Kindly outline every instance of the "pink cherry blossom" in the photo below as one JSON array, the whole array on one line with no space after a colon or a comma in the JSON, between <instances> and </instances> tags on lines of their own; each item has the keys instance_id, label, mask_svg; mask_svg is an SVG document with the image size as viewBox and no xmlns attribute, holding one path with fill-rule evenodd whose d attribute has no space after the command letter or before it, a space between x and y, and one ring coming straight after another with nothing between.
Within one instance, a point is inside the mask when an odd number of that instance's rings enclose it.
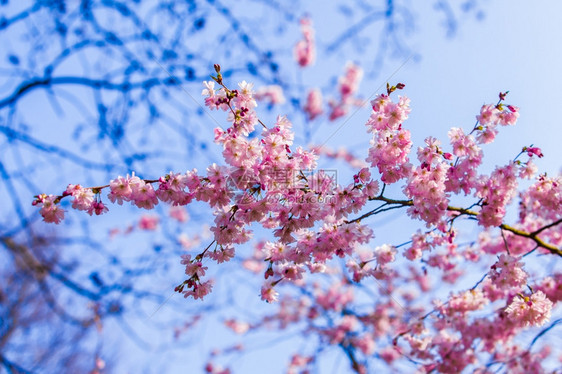
<instances>
[{"instance_id":1,"label":"pink cherry blossom","mask_svg":"<svg viewBox=\"0 0 562 374\"><path fill-rule=\"evenodd\" d=\"M74 197L72 204L72 208L79 210L89 211L94 203L95 196L92 190L87 188L83 188L82 186L69 184L64 194L69 194Z\"/></svg>"},{"instance_id":2,"label":"pink cherry blossom","mask_svg":"<svg viewBox=\"0 0 562 374\"><path fill-rule=\"evenodd\" d=\"M41 195L37 199L38 203L37 205L41 206L40 213L44 221L48 223L53 223L57 224L61 222L64 218L64 211L57 203L58 197L51 195Z\"/></svg>"},{"instance_id":3,"label":"pink cherry blossom","mask_svg":"<svg viewBox=\"0 0 562 374\"><path fill-rule=\"evenodd\" d=\"M145 230L150 231L155 230L158 226L159 222L159 218L158 216L148 215L143 215L139 221L138 225L141 230Z\"/></svg>"},{"instance_id":4,"label":"pink cherry blossom","mask_svg":"<svg viewBox=\"0 0 562 374\"><path fill-rule=\"evenodd\" d=\"M294 53L295 59L300 66L304 67L312 65L315 61L316 57L316 50L314 34L315 34L314 30L312 26L312 21L308 18L302 18L300 22L303 39L296 44L294 48Z\"/></svg>"},{"instance_id":5,"label":"pink cherry blossom","mask_svg":"<svg viewBox=\"0 0 562 374\"><path fill-rule=\"evenodd\" d=\"M537 291L530 296L526 296L518 295L514 297L512 301L505 310L509 318L518 324L524 327L529 325L540 326L547 322L550 317L551 311L553 304L542 291Z\"/></svg>"},{"instance_id":6,"label":"pink cherry blossom","mask_svg":"<svg viewBox=\"0 0 562 374\"><path fill-rule=\"evenodd\" d=\"M323 113L322 105L323 101L321 91L318 89L311 89L307 96L306 103L303 109L307 113L308 119L312 121Z\"/></svg>"},{"instance_id":7,"label":"pink cherry blossom","mask_svg":"<svg viewBox=\"0 0 562 374\"><path fill-rule=\"evenodd\" d=\"M274 283L276 282L270 281L266 281L266 283L262 286L261 291L261 299L269 303L277 301L279 293L274 289Z\"/></svg>"},{"instance_id":8,"label":"pink cherry blossom","mask_svg":"<svg viewBox=\"0 0 562 374\"><path fill-rule=\"evenodd\" d=\"M541 149L537 147L530 147L526 149L528 155L531 157L534 155L535 155L540 158L544 156L542 153Z\"/></svg>"},{"instance_id":9,"label":"pink cherry blossom","mask_svg":"<svg viewBox=\"0 0 562 374\"><path fill-rule=\"evenodd\" d=\"M271 85L269 86L263 86L259 88L256 92L254 96L258 101L263 101L267 102L271 105L281 104L285 103L286 100L284 96L282 87L278 85Z\"/></svg>"},{"instance_id":10,"label":"pink cherry blossom","mask_svg":"<svg viewBox=\"0 0 562 374\"><path fill-rule=\"evenodd\" d=\"M180 206L171 206L169 212L169 216L174 219L181 223L184 223L189 221L189 215L185 208Z\"/></svg>"}]
</instances>

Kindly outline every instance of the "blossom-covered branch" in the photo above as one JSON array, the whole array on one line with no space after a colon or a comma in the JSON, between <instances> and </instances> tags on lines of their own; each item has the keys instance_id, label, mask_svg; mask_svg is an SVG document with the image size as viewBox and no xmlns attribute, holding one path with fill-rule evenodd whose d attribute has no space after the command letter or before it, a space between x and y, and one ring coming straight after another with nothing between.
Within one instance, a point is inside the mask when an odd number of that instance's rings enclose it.
<instances>
[{"instance_id":1,"label":"blossom-covered branch","mask_svg":"<svg viewBox=\"0 0 562 374\"><path fill-rule=\"evenodd\" d=\"M497 340L508 341L521 330L546 323L556 302L562 299L558 280L540 282L526 290L530 278L524 267L524 256L536 249L542 253L561 255L562 178L537 174L532 158L543 154L537 147L524 147L520 155L487 175L477 171L483 160L482 145L492 142L502 126L514 125L519 115L518 107L504 103L507 93L501 93L498 103L482 105L476 124L468 135L462 128L453 128L448 132L450 146L443 146L438 139L429 136L417 150L417 162L410 158L413 144L405 124L411 110L408 97L393 98L394 92L404 89L404 84L391 85L371 102L372 112L365 126L372 137L366 160L368 167L361 168L347 184L339 185L329 170L319 169L317 150L295 146L292 125L287 117L279 116L273 125L267 126L258 118L252 83L241 82L237 89L229 89L223 79L219 65L212 82L204 82L205 105L210 109L226 112L229 127L215 129L215 141L222 149L225 166L211 164L203 175L194 169L185 173L171 172L157 179L144 180L134 175L116 178L106 185L90 188L70 184L62 195L39 195L35 201L45 221L58 223L65 217L60 201L71 196L73 208L93 214L104 214L108 209L101 199L101 191L109 188L108 199L114 203L130 202L140 208L151 209L161 202L182 207L195 201L206 202L215 214L212 242L197 255L186 254L182 256L186 279L175 289L186 297L201 299L212 291L213 281L208 278L209 262L220 264L236 257L235 248L251 241L256 224L272 234L258 245L250 267L263 273L264 279L260 294L263 301L284 303L288 296L279 294L282 286L306 287L307 278L320 274L339 274L342 280L331 285L329 289L301 293L308 301L301 305L297 315L307 316L311 329L345 352L355 372L364 373L366 366L360 361L359 350L365 358L373 353L373 336L384 334L402 337L406 345L388 350L381 359L390 363L400 357L422 366L425 371L456 372L475 362L477 354L492 353ZM413 282L423 290L427 287L424 274L412 269L406 276L397 261L399 249L407 260L447 272L442 278L453 283L461 274L454 260L461 256L474 263L489 255L496 256L482 280L469 290L452 293L445 302L437 302L433 313L425 313L408 298L404 307L388 292L374 310L351 312L354 299L351 283L382 282L384 289L392 290L397 279ZM404 207L408 218L422 222L428 230L415 232L402 247L385 244L364 252L378 229L367 224L367 218ZM462 217L469 217L482 228L481 236L469 245L461 245L455 223ZM506 223L506 212L518 193L518 181L523 178L536 180L519 194L518 219L513 223ZM383 195L390 185L400 185L404 198L392 199ZM502 324L504 336L485 334L492 324ZM472 313L485 308L492 309L492 318L474 317ZM339 258L347 260L344 272L334 270L333 262ZM378 321L382 314L395 316L382 329ZM465 208L455 205L456 201L473 201ZM424 315L433 319L421 318L410 324L409 318ZM501 236L492 236L493 228L501 229ZM457 332L466 338L460 341L452 336ZM477 348L477 341L484 341L484 348Z\"/></svg>"}]
</instances>

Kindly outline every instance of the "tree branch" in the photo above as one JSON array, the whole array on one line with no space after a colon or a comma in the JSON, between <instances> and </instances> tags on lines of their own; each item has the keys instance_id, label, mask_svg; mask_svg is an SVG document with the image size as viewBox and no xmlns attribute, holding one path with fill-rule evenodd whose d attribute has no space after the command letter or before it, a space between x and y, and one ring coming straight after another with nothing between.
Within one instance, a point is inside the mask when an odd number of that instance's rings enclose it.
<instances>
[{"instance_id":1,"label":"tree branch","mask_svg":"<svg viewBox=\"0 0 562 374\"><path fill-rule=\"evenodd\" d=\"M124 81L120 83L115 83L107 80L73 76L61 76L57 77L35 78L23 83L9 96L0 101L0 109L13 104L23 96L36 88L45 87L56 85L80 85L92 88L98 90L114 90L124 92L128 92L137 89L149 89L155 86L161 85L172 86L179 85L178 79L168 78L164 79L156 78L150 78L142 81L134 82Z\"/></svg>"},{"instance_id":2,"label":"tree branch","mask_svg":"<svg viewBox=\"0 0 562 374\"><path fill-rule=\"evenodd\" d=\"M531 233L523 230L518 229L510 225L503 223L496 227L510 232L513 234L533 240L536 244L552 253L562 257L562 250L538 237L538 234L547 229L562 223L562 218L541 228ZM413 200L396 200L387 198L381 195L368 199L374 201L382 201L388 204L392 204L402 206L413 206ZM464 208L451 206L447 206L446 210L460 213L460 215L466 215L474 217L478 217L480 213L476 211ZM378 208L360 217L348 222L355 222L374 214L379 213Z\"/></svg>"}]
</instances>

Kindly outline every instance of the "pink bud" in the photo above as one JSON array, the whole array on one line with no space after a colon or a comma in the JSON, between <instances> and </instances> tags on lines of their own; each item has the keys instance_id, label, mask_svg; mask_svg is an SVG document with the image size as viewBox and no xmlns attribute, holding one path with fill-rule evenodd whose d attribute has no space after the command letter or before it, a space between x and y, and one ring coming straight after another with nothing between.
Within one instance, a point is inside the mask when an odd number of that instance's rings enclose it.
<instances>
[{"instance_id":1,"label":"pink bud","mask_svg":"<svg viewBox=\"0 0 562 374\"><path fill-rule=\"evenodd\" d=\"M528 156L531 157L534 155L539 156L537 157L541 158L544 156L540 148L536 147L530 147L526 149Z\"/></svg>"}]
</instances>

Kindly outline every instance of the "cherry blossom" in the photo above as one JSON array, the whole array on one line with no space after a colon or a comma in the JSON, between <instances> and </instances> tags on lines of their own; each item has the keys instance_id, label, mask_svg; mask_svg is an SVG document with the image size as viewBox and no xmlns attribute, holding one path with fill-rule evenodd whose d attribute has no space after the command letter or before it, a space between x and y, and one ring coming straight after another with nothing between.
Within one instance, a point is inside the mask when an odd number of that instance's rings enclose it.
<instances>
[{"instance_id":1,"label":"cherry blossom","mask_svg":"<svg viewBox=\"0 0 562 374\"><path fill-rule=\"evenodd\" d=\"M518 347L514 340L521 332L546 325L562 295L562 275L541 273L528 264L529 255L562 257L562 176L537 175L539 167L530 160L543 155L539 147L527 146L487 173L479 169L484 160L484 149L500 135L502 126L515 125L520 109L505 102L506 92L496 104L483 104L472 128L451 127L445 142L429 135L421 145L414 147L410 131L410 99L394 92L405 89L403 84L389 85L371 101L371 111L365 125L371 139L363 160L347 151L334 151L321 147L298 146L290 116L280 116L266 125L258 116L256 99L266 99L277 104L272 87L254 90L253 84L243 80L234 90L227 87L217 64L212 82L204 82L203 94L206 107L223 112L229 126L215 129L215 139L224 159L203 169L168 173L156 179L143 179L133 173L113 179L107 185L92 187L70 184L60 196L39 194L33 202L45 222L60 223L64 218L65 198L72 198L72 208L93 215L108 211L101 198L104 190L112 203L127 203L149 210L162 202L172 206L169 214L179 225L188 221L186 207L195 202L209 206L214 216L211 243L199 249L202 236L180 235L176 238L185 251L180 262L185 268L185 280L174 289L188 298L203 299L213 290L213 274L228 263L239 263L248 274L260 276L262 285L255 295L270 304L272 312L256 323L227 318L224 324L238 334L248 334L266 325L284 330L297 325L326 345L342 349L356 373L368 372L370 357L391 366L400 361L415 364L419 372L489 372L488 359L516 372L529 372L551 353ZM415 226L402 242L386 243L376 237L382 230L369 222L370 217L400 210ZM343 116L355 102L363 70L351 63L337 85L341 100L332 102L329 116L333 119ZM295 52L302 67L313 61L313 34L310 23L302 22L305 40L298 44ZM346 161L354 171L340 180L319 166L321 156ZM297 351L288 364L288 372L305 372L314 362L314 356ZM320 91L310 91L304 110L310 121L322 113ZM158 218L144 215L138 223L143 230L155 230ZM210 374L231 372L209 362L206 369ZM467 242L466 226L472 224L478 235ZM463 282L476 275L481 279L467 286ZM430 299L444 286L441 297ZM251 244L254 252L244 255Z\"/></svg>"},{"instance_id":2,"label":"cherry blossom","mask_svg":"<svg viewBox=\"0 0 562 374\"><path fill-rule=\"evenodd\" d=\"M538 291L529 296L517 295L505 310L505 311L510 319L523 326L533 325L540 326L549 320L553 303L546 296L542 291Z\"/></svg>"},{"instance_id":3,"label":"cherry blossom","mask_svg":"<svg viewBox=\"0 0 562 374\"><path fill-rule=\"evenodd\" d=\"M312 21L308 18L303 18L300 20L301 30L304 38L295 45L294 52L295 59L301 67L305 67L311 65L315 62L316 56L316 50L314 34L315 34L314 30L312 26Z\"/></svg>"}]
</instances>

